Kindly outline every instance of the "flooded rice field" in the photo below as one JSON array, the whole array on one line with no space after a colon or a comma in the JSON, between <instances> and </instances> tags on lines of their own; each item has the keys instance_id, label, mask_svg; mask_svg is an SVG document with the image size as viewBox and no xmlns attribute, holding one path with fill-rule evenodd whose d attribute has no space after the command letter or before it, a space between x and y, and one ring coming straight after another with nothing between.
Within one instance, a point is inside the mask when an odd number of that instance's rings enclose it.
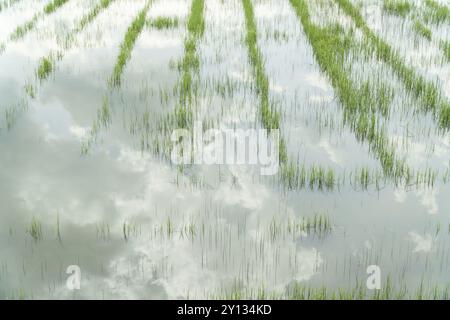
<instances>
[{"instance_id":1,"label":"flooded rice field","mask_svg":"<svg viewBox=\"0 0 450 320\"><path fill-rule=\"evenodd\" d=\"M450 286L450 1L439 0L0 0L0 299L448 299ZM230 141L221 132L249 134L242 145L225 148ZM228 157L241 146L245 150L241 161ZM269 136L267 144L251 146L252 133L260 142Z\"/></svg>"}]
</instances>

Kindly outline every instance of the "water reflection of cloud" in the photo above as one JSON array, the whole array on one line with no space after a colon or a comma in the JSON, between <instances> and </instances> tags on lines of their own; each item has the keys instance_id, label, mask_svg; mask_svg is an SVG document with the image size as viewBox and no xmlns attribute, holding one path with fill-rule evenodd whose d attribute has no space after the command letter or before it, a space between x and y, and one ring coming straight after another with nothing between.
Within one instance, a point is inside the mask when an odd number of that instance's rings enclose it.
<instances>
[{"instance_id":1,"label":"water reflection of cloud","mask_svg":"<svg viewBox=\"0 0 450 320\"><path fill-rule=\"evenodd\" d=\"M409 240L413 242L415 244L415 248L413 250L414 253L418 253L422 252L426 253L434 251L434 242L433 237L429 234L427 234L421 235L414 231L410 231L408 235L409 236Z\"/></svg>"}]
</instances>

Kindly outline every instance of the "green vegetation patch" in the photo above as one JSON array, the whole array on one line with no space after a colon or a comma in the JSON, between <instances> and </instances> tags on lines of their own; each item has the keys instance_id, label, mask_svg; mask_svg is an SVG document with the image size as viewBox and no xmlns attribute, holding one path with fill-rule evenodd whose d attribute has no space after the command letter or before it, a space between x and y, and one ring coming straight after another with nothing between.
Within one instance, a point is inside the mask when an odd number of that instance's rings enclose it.
<instances>
[{"instance_id":1,"label":"green vegetation patch","mask_svg":"<svg viewBox=\"0 0 450 320\"><path fill-rule=\"evenodd\" d=\"M179 25L179 19L176 17L158 17L154 19L149 21L148 24L151 27L155 28L159 30L164 29L170 29L177 28Z\"/></svg>"},{"instance_id":2,"label":"green vegetation patch","mask_svg":"<svg viewBox=\"0 0 450 320\"><path fill-rule=\"evenodd\" d=\"M37 70L37 75L40 80L43 80L47 78L53 70L53 64L51 60L52 59L46 58L45 57L40 60L40 63Z\"/></svg>"},{"instance_id":3,"label":"green vegetation patch","mask_svg":"<svg viewBox=\"0 0 450 320\"><path fill-rule=\"evenodd\" d=\"M383 3L383 10L388 13L391 14L403 17L407 16L411 11L413 7L411 3L405 0L384 0Z\"/></svg>"},{"instance_id":4,"label":"green vegetation patch","mask_svg":"<svg viewBox=\"0 0 450 320\"><path fill-rule=\"evenodd\" d=\"M427 21L431 21L438 24L443 22L448 21L450 22L450 9L446 6L439 3L434 0L425 0L425 3L428 9L429 10L425 13L425 17Z\"/></svg>"}]
</instances>

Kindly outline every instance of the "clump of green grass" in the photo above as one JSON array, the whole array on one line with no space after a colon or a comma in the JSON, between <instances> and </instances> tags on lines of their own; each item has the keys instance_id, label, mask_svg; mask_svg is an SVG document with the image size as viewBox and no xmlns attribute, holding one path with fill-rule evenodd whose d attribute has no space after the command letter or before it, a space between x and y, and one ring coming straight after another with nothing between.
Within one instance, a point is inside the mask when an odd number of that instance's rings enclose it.
<instances>
[{"instance_id":1,"label":"clump of green grass","mask_svg":"<svg viewBox=\"0 0 450 320\"><path fill-rule=\"evenodd\" d=\"M443 5L442 5L434 0L425 0L425 3L428 8L429 11L425 13L425 17L427 21L431 21L438 24L446 21L450 21L450 10L447 6Z\"/></svg>"},{"instance_id":2,"label":"clump of green grass","mask_svg":"<svg viewBox=\"0 0 450 320\"><path fill-rule=\"evenodd\" d=\"M53 70L53 64L51 60L51 59L45 57L41 59L37 70L37 75L40 80L42 80L46 79Z\"/></svg>"},{"instance_id":3,"label":"clump of green grass","mask_svg":"<svg viewBox=\"0 0 450 320\"><path fill-rule=\"evenodd\" d=\"M33 239L36 243L37 242L43 239L42 225L41 222L34 218L33 218L27 231Z\"/></svg>"},{"instance_id":4,"label":"clump of green grass","mask_svg":"<svg viewBox=\"0 0 450 320\"><path fill-rule=\"evenodd\" d=\"M428 39L426 40L431 40L432 36L432 34L431 30L427 27L420 21L416 19L413 24L413 29L415 33L422 37Z\"/></svg>"},{"instance_id":5,"label":"clump of green grass","mask_svg":"<svg viewBox=\"0 0 450 320\"><path fill-rule=\"evenodd\" d=\"M113 86L119 86L121 81L121 76L123 72L124 68L131 56L132 51L136 41L144 26L146 17L150 4L150 2L148 2L143 9L139 12L137 16L129 27L127 31L123 42L120 47L120 51L111 77L110 82Z\"/></svg>"},{"instance_id":6,"label":"clump of green grass","mask_svg":"<svg viewBox=\"0 0 450 320\"><path fill-rule=\"evenodd\" d=\"M413 7L409 1L405 0L384 0L383 3L383 10L389 14L393 14L404 17L409 14Z\"/></svg>"},{"instance_id":7,"label":"clump of green grass","mask_svg":"<svg viewBox=\"0 0 450 320\"><path fill-rule=\"evenodd\" d=\"M60 7L65 4L68 0L53 0L44 7L44 11L46 14L50 14L57 10Z\"/></svg>"},{"instance_id":8,"label":"clump of green grass","mask_svg":"<svg viewBox=\"0 0 450 320\"><path fill-rule=\"evenodd\" d=\"M179 24L179 19L176 17L156 17L158 18L149 21L148 24L151 27L155 28L159 30L164 29L168 29L177 28Z\"/></svg>"}]
</instances>

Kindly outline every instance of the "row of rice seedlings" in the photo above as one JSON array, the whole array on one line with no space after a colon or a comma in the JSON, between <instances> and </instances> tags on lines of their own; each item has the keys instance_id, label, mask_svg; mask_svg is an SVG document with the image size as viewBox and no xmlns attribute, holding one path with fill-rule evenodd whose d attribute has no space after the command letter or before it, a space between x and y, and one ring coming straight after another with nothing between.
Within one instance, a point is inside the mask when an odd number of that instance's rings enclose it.
<instances>
[{"instance_id":1,"label":"row of rice seedlings","mask_svg":"<svg viewBox=\"0 0 450 320\"><path fill-rule=\"evenodd\" d=\"M96 5L87 13L82 17L76 28L71 31L69 35L68 35L64 44L64 49L66 50L70 49L74 42L74 37L79 33L86 28L86 26L93 22L94 20L99 14L101 12L109 7L111 3L116 0L100 0L100 2ZM50 53L48 56L41 58L40 63L37 69L36 73L40 81L47 79L50 74L54 71L54 65L57 61L62 59L64 55L64 51L59 51L55 53Z\"/></svg>"},{"instance_id":2,"label":"row of rice seedlings","mask_svg":"<svg viewBox=\"0 0 450 320\"><path fill-rule=\"evenodd\" d=\"M40 18L53 13L62 6L70 0L53 0L44 7L43 12L36 13L30 20L19 26L14 30L10 37L10 40L15 41L22 39L26 34L34 28L37 22Z\"/></svg>"},{"instance_id":3,"label":"row of rice seedlings","mask_svg":"<svg viewBox=\"0 0 450 320\"><path fill-rule=\"evenodd\" d=\"M368 290L365 282L358 281L354 286L350 287L331 288L324 286L317 286L296 282L290 285L283 291L275 291L267 288L263 285L258 288L243 288L240 286L235 286L230 289L221 289L219 293L207 293L208 299L217 299L238 300L247 299L270 300L448 300L450 296L450 286L441 284L427 287L422 283L415 289L408 289L404 283L395 287L389 277L379 290ZM236 283L242 282L237 278Z\"/></svg>"},{"instance_id":4,"label":"row of rice seedlings","mask_svg":"<svg viewBox=\"0 0 450 320\"><path fill-rule=\"evenodd\" d=\"M391 14L397 15L402 17L406 17L411 11L413 7L413 6L409 1L405 0L384 0L383 3L383 10L388 13Z\"/></svg>"},{"instance_id":5,"label":"row of rice seedlings","mask_svg":"<svg viewBox=\"0 0 450 320\"><path fill-rule=\"evenodd\" d=\"M12 129L16 122L18 117L21 112L25 112L29 107L28 101L26 99L22 98L16 103L10 106L5 108L4 113L4 123L1 124L0 128L0 132L4 129L8 130L8 131Z\"/></svg>"},{"instance_id":6,"label":"row of rice seedlings","mask_svg":"<svg viewBox=\"0 0 450 320\"><path fill-rule=\"evenodd\" d=\"M286 188L297 190L308 188L311 190L326 191L330 191L334 190L340 186L342 181L339 177L337 177L332 168L326 169L320 166L313 164L308 169L305 165L298 162L294 162L290 161L282 166L280 172L280 178Z\"/></svg>"},{"instance_id":7,"label":"row of rice seedlings","mask_svg":"<svg viewBox=\"0 0 450 320\"><path fill-rule=\"evenodd\" d=\"M432 111L441 129L446 130L450 128L450 103L442 96L438 87L435 83L428 81L422 76L417 73L413 68L407 66L405 61L388 43L370 29L360 13L359 9L354 6L349 0L335 0L346 14L351 17L356 26L363 32L367 44L367 48L371 48L378 59L384 62L390 66L398 77L402 80L406 88L419 100L424 111Z\"/></svg>"},{"instance_id":8,"label":"row of rice seedlings","mask_svg":"<svg viewBox=\"0 0 450 320\"><path fill-rule=\"evenodd\" d=\"M56 10L70 0L53 0L47 4L44 8L44 12L47 14L49 14L55 12Z\"/></svg>"},{"instance_id":9,"label":"row of rice seedlings","mask_svg":"<svg viewBox=\"0 0 450 320\"><path fill-rule=\"evenodd\" d=\"M176 17L157 17L157 18L147 21L147 25L150 27L155 28L159 30L164 29L173 29L178 28L179 24L179 19Z\"/></svg>"},{"instance_id":10,"label":"row of rice seedlings","mask_svg":"<svg viewBox=\"0 0 450 320\"><path fill-rule=\"evenodd\" d=\"M141 147L142 151L150 149L155 155L167 160L170 159L170 154L172 146L170 136L175 128L191 128L193 121L193 106L198 96L199 85L198 76L200 65L200 59L198 53L198 43L203 36L205 28L204 15L204 0L193 0L190 9L186 24L187 33L184 43L184 52L181 60L171 66L177 68L179 73L179 77L172 93L174 97L178 97L173 111L159 117L154 130L150 130L150 125L147 118L143 117L144 123L137 123L138 127L145 130L141 135ZM162 92L160 88L160 99L163 107L169 100L169 93L165 88ZM180 173L184 170L184 166L179 166ZM158 19L148 21L150 25ZM166 20L163 24L169 23ZM155 26L156 29L161 29Z\"/></svg>"},{"instance_id":11,"label":"row of rice seedlings","mask_svg":"<svg viewBox=\"0 0 450 320\"><path fill-rule=\"evenodd\" d=\"M430 21L434 23L439 24L445 22L450 22L450 9L446 6L437 2L438 1L432 0L425 0L424 2L428 9L425 13L425 15L426 21Z\"/></svg>"},{"instance_id":12,"label":"row of rice seedlings","mask_svg":"<svg viewBox=\"0 0 450 320\"><path fill-rule=\"evenodd\" d=\"M332 226L329 217L326 215L317 213L312 216L303 217L300 222L300 230L305 231L308 233L314 233L319 235L323 235L331 232Z\"/></svg>"},{"instance_id":13,"label":"row of rice seedlings","mask_svg":"<svg viewBox=\"0 0 450 320\"><path fill-rule=\"evenodd\" d=\"M280 240L286 240L286 235L291 239L297 240L300 237L311 235L314 235L318 237L323 237L332 232L332 225L328 215L319 213L316 213L311 216L304 216L299 219L283 218L280 222L275 216L271 221L267 228L267 237L272 243Z\"/></svg>"},{"instance_id":14,"label":"row of rice seedlings","mask_svg":"<svg viewBox=\"0 0 450 320\"><path fill-rule=\"evenodd\" d=\"M427 11L421 8L421 15L425 23L433 22L434 23L439 24L445 21L450 21L450 11L447 7L440 4L433 0L426 0L425 2ZM432 32L430 28L420 21L418 15L414 18L412 30L419 36L431 41L432 37ZM446 40L441 41L440 46L447 61L450 61L450 42ZM413 9L418 10L415 6L409 5L408 13ZM393 13L388 10L384 10L390 13Z\"/></svg>"},{"instance_id":15,"label":"row of rice seedlings","mask_svg":"<svg viewBox=\"0 0 450 320\"><path fill-rule=\"evenodd\" d=\"M280 116L279 112L271 103L269 97L269 81L266 74L262 55L257 43L257 29L255 21L253 6L250 0L244 0L242 1L244 9L246 26L246 36L245 40L248 50L249 59L253 69L253 74L255 81L256 89L260 99L260 103L259 110L262 124L267 130L280 129ZM281 165L287 164L287 152L285 142L283 138L280 138L279 151L279 160Z\"/></svg>"},{"instance_id":16,"label":"row of rice seedlings","mask_svg":"<svg viewBox=\"0 0 450 320\"><path fill-rule=\"evenodd\" d=\"M108 128L112 120L112 115L109 101L108 97L103 97L102 107L98 109L96 118L93 123L89 133L89 138L82 144L81 151L82 154L87 154L92 146L96 139L98 134L102 128Z\"/></svg>"},{"instance_id":17,"label":"row of rice seedlings","mask_svg":"<svg viewBox=\"0 0 450 320\"><path fill-rule=\"evenodd\" d=\"M113 73L110 79L110 84L113 86L120 86L121 76L126 65L131 56L132 51L138 37L142 31L145 25L147 12L148 12L151 2L152 1L148 1L143 9L139 12L137 16L129 27L127 31L123 42L120 47L120 51L114 68Z\"/></svg>"},{"instance_id":18,"label":"row of rice seedlings","mask_svg":"<svg viewBox=\"0 0 450 320\"><path fill-rule=\"evenodd\" d=\"M12 41L16 41L21 39L30 31L34 28L37 22L42 15L42 13L36 13L32 18L16 28L10 36L9 39Z\"/></svg>"},{"instance_id":19,"label":"row of rice seedlings","mask_svg":"<svg viewBox=\"0 0 450 320\"><path fill-rule=\"evenodd\" d=\"M193 97L197 95L198 89L198 83L195 82L193 73L198 73L200 64L200 62L197 50L198 41L203 36L205 27L204 16L204 0L192 0L191 9L187 24L188 35L184 43L184 55L181 62L178 65L181 79L177 85L179 93L179 107L178 105L175 112L176 124L179 128L188 128L192 125L193 117L192 107Z\"/></svg>"},{"instance_id":20,"label":"row of rice seedlings","mask_svg":"<svg viewBox=\"0 0 450 320\"><path fill-rule=\"evenodd\" d=\"M81 31L88 25L98 16L101 11L107 9L114 0L100 0L100 2L90 11L85 15L82 18L79 23L79 24L73 33L77 33Z\"/></svg>"},{"instance_id":21,"label":"row of rice seedlings","mask_svg":"<svg viewBox=\"0 0 450 320\"><path fill-rule=\"evenodd\" d=\"M22 1L23 0L4 0L0 2L0 12L13 6L18 3Z\"/></svg>"},{"instance_id":22,"label":"row of rice seedlings","mask_svg":"<svg viewBox=\"0 0 450 320\"><path fill-rule=\"evenodd\" d=\"M349 173L334 170L332 167L320 166L320 164L305 164L303 159L295 163L291 162L282 168L281 173L281 179L288 189L302 189L306 188L312 190L325 191L339 190L342 185L348 180L356 190L366 190L369 184L358 186L359 179L351 179L353 171ZM369 112L377 112L381 113L383 117L388 117L390 112L390 104L394 93L392 88L383 81L379 73L375 76L369 77L368 80L360 79L356 82L362 83L362 90L366 96L372 96L363 107L372 110ZM341 123L337 125L338 117L329 110L328 106L322 103L320 108L314 107L317 122L319 122L318 127L319 133L326 126L331 135L335 135L345 126ZM306 110L307 114L315 114L310 112L312 105L303 101L309 101L307 93L306 99L298 100L297 93L295 89L294 103L290 102L280 101L279 105L286 105L291 104L294 109L290 112L297 113L299 104L302 104ZM350 60L359 57L360 52L358 47L351 47L355 54L347 59ZM348 71L358 71L360 68L353 63ZM356 77L360 78L360 73L356 73ZM373 174L374 178L379 178L378 175ZM266 32L272 33L269 27ZM290 117L284 117L287 122ZM282 95L282 99L285 99L285 95Z\"/></svg>"},{"instance_id":23,"label":"row of rice seedlings","mask_svg":"<svg viewBox=\"0 0 450 320\"><path fill-rule=\"evenodd\" d=\"M440 23L446 19L450 20L450 10L446 7L441 5L433 0L426 0L425 2L428 10L421 10L421 14L426 24L427 23L432 22L436 23ZM413 20L412 30L418 35L430 41L432 40L432 33L431 29L426 26L422 21L420 21L417 15ZM407 2L403 3L398 1L394 1L394 3L387 7L396 7L396 5L400 8L407 7L407 13L410 13L413 9L418 10L419 9ZM450 48L450 43L447 41L441 41L441 47L447 60L450 60L450 53L447 48ZM393 9L390 10L386 8L386 0L383 7L386 12L393 14L397 11ZM396 14L405 17L406 15ZM388 0L387 2L392 2L392 0Z\"/></svg>"},{"instance_id":24,"label":"row of rice seedlings","mask_svg":"<svg viewBox=\"0 0 450 320\"><path fill-rule=\"evenodd\" d=\"M169 107L170 95L177 98L173 111L158 117L153 129L150 123L149 111L145 111L143 115L137 116L131 122L129 129L130 133L135 135L140 134L140 141L141 151L149 150L157 156L166 160L170 160L171 145L170 136L175 128L187 128L191 126L193 121L193 112L192 108L194 100L198 94L198 82L196 78L198 76L200 61L197 50L198 42L203 36L205 26L203 14L204 8L204 1L194 0L191 4L190 10L186 23L187 33L184 43L184 52L180 61L170 63L169 67L178 69L179 77L175 86L172 92L165 88L159 88L159 94L161 107ZM179 23L178 18L164 17L159 17L146 21L147 26L160 30L173 27ZM155 96L155 92L147 87L145 88L145 95ZM183 166L178 166L181 171Z\"/></svg>"},{"instance_id":25,"label":"row of rice seedlings","mask_svg":"<svg viewBox=\"0 0 450 320\"><path fill-rule=\"evenodd\" d=\"M120 87L121 77L127 62L131 58L131 54L138 37L145 25L146 16L152 2L151 0L148 0L131 23L126 32L118 54L117 60L110 78L108 84L113 87ZM108 128L112 120L112 115L109 98L106 95L103 99L102 106L97 111L97 115L90 130L88 138L82 143L81 150L81 154L87 154L102 128Z\"/></svg>"},{"instance_id":26,"label":"row of rice seedlings","mask_svg":"<svg viewBox=\"0 0 450 320\"><path fill-rule=\"evenodd\" d=\"M450 9L440 4L433 0L426 0L425 2L428 10L423 10L422 15L425 22L426 23L432 22L436 24L439 24L445 21L450 21ZM432 37L432 33L431 29L421 22L415 19L413 26L413 30L419 35L430 41ZM440 46L447 61L450 61L450 41L446 40L442 40L440 43Z\"/></svg>"},{"instance_id":27,"label":"row of rice seedlings","mask_svg":"<svg viewBox=\"0 0 450 320\"><path fill-rule=\"evenodd\" d=\"M394 286L388 276L388 278L379 290L368 290L364 282L356 283L354 287L348 288L331 289L324 287L315 287L298 283L288 289L287 296L288 299L299 300L378 300L388 300L392 299L399 300L409 299L420 300L445 300L449 298L449 286L438 285L427 288L422 284L414 290L407 289L406 285Z\"/></svg>"},{"instance_id":28,"label":"row of rice seedlings","mask_svg":"<svg viewBox=\"0 0 450 320\"><path fill-rule=\"evenodd\" d=\"M300 19L304 30L312 46L317 61L322 70L327 74L344 109L345 122L349 125L359 141L368 141L371 150L378 159L385 175L393 179L396 184L403 181L405 177L405 172L409 171L404 160L396 157L395 146L389 142L384 129L374 111L364 108L368 105L377 105L366 85L359 89L350 78L344 67L345 58L353 43L351 36L345 34L341 27L337 26L323 27L316 26L311 22L308 7L305 1L301 0L291 0L292 5Z\"/></svg>"}]
</instances>

